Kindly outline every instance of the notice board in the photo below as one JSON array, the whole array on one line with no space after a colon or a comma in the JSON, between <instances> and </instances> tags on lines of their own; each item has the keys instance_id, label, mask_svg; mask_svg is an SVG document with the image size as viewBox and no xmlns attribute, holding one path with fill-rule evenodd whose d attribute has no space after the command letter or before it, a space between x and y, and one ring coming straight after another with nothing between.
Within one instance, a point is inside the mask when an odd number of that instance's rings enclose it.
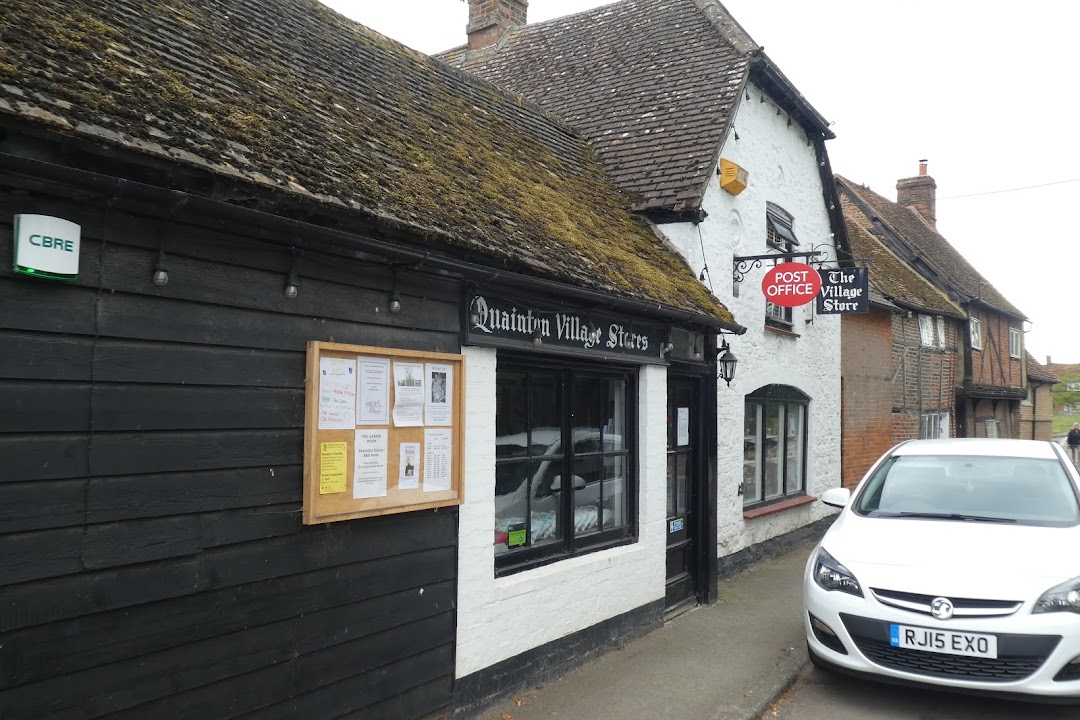
<instances>
[{"instance_id":1,"label":"notice board","mask_svg":"<svg viewBox=\"0 0 1080 720\"><path fill-rule=\"evenodd\" d=\"M307 344L303 523L314 524L461 504L463 497L463 454L464 360L461 355L382 348L312 341Z\"/></svg>"}]
</instances>

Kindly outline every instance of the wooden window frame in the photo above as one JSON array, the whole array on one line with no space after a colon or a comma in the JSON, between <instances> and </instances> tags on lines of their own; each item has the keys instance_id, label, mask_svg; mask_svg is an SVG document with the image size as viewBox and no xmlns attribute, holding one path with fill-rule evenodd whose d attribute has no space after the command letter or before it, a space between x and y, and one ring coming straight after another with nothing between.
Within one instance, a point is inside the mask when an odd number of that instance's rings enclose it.
<instances>
[{"instance_id":1,"label":"wooden window frame","mask_svg":"<svg viewBox=\"0 0 1080 720\"><path fill-rule=\"evenodd\" d=\"M526 356L499 357L495 383L498 387L500 373L524 373L528 376L541 373L555 373L561 377L560 398L560 449L555 457L564 469L563 477L574 477L574 461L620 456L624 462L623 492L626 498L627 524L584 536L577 536L573 523L564 521L564 531L559 541L535 547L531 546L506 551L495 555L495 576L500 577L611 547L637 542L638 535L638 497L639 483L637 463L638 438L637 415L637 369L625 366L558 361ZM583 458L575 457L573 434L574 380L582 377L623 380L625 389L623 404L623 436L622 449L617 451L592 453ZM574 491L560 493L560 511L563 518L574 517ZM519 458L495 460L496 467L525 462ZM527 432L532 432L530 412L526 411ZM527 402L532 402L532 392L526 391ZM542 455L530 456L529 460L534 462Z\"/></svg>"},{"instance_id":2,"label":"wooden window frame","mask_svg":"<svg viewBox=\"0 0 1080 720\"><path fill-rule=\"evenodd\" d=\"M754 471L755 481L751 487L743 482L743 505L746 509L766 506L806 495L808 447L810 416L810 398L796 388L785 385L768 385L749 394L744 399L744 443L745 437L746 417L752 412L756 416ZM783 475L781 482L782 492L779 496L767 498L764 477L765 420L767 408L772 405L781 406L781 423L782 431L778 439L778 457L784 459L780 464ZM787 428L788 407L801 406L803 415L801 444L800 475L796 488L791 487L786 460L788 456L788 437ZM744 450L744 468L746 462Z\"/></svg>"}]
</instances>

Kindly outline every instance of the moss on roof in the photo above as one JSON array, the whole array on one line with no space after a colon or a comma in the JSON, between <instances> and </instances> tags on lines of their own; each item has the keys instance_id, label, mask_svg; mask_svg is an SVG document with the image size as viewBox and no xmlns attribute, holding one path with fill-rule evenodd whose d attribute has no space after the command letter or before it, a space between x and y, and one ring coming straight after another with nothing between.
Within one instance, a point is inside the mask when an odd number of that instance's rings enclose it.
<instances>
[{"instance_id":1,"label":"moss on roof","mask_svg":"<svg viewBox=\"0 0 1080 720\"><path fill-rule=\"evenodd\" d=\"M846 195L841 195L841 203L853 256L867 265L871 285L885 298L908 307L959 317L964 317L963 309L948 299L944 293L932 285L877 239L871 231L873 224Z\"/></svg>"},{"instance_id":2,"label":"moss on roof","mask_svg":"<svg viewBox=\"0 0 1080 720\"><path fill-rule=\"evenodd\" d=\"M115 144L351 210L406 230L433 246L489 264L732 321L730 313L698 282L686 264L630 211L629 201L614 189L584 140L528 103L341 17L313 0L67 0L63 3L7 0L0 24L0 113L12 113L95 142Z\"/></svg>"},{"instance_id":3,"label":"moss on roof","mask_svg":"<svg viewBox=\"0 0 1080 720\"><path fill-rule=\"evenodd\" d=\"M1011 303L992 285L942 236L913 211L887 199L866 187L837 176L842 190L868 207L872 213L896 235L909 245L937 273L948 281L960 292L998 310L1019 318L1025 318L1024 314Z\"/></svg>"}]
</instances>

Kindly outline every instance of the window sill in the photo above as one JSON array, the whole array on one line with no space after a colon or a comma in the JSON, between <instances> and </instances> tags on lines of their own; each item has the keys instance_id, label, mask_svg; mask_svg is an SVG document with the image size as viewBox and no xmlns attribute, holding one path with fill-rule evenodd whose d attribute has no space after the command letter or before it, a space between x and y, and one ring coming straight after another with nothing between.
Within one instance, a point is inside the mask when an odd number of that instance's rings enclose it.
<instances>
[{"instance_id":1,"label":"window sill","mask_svg":"<svg viewBox=\"0 0 1080 720\"><path fill-rule=\"evenodd\" d=\"M786 499L765 506L744 510L743 515L743 519L753 519L773 514L797 507L813 503L818 499L812 496L800 496Z\"/></svg>"},{"instance_id":2,"label":"window sill","mask_svg":"<svg viewBox=\"0 0 1080 720\"><path fill-rule=\"evenodd\" d=\"M791 329L787 329L766 323L764 326L765 331L786 337L797 338L802 337Z\"/></svg>"},{"instance_id":3,"label":"window sill","mask_svg":"<svg viewBox=\"0 0 1080 720\"><path fill-rule=\"evenodd\" d=\"M515 563L504 558L500 565L500 558L496 558L495 579L516 575L523 572L547 566L556 566L566 562L590 556L596 553L614 548L638 544L637 535L630 535L601 542L570 552L563 550L526 560L520 560Z\"/></svg>"}]
</instances>

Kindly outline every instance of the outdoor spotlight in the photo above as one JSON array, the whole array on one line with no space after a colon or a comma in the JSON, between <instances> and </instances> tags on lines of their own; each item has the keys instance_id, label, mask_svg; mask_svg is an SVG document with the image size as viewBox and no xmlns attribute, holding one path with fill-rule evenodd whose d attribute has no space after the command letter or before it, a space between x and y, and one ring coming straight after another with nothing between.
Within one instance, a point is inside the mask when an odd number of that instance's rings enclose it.
<instances>
[{"instance_id":1,"label":"outdoor spotlight","mask_svg":"<svg viewBox=\"0 0 1080 720\"><path fill-rule=\"evenodd\" d=\"M169 280L168 272L166 267L165 250L165 243L163 238L159 245L159 253L152 278L152 283L159 287L162 287L168 284Z\"/></svg>"},{"instance_id":2,"label":"outdoor spotlight","mask_svg":"<svg viewBox=\"0 0 1080 720\"><path fill-rule=\"evenodd\" d=\"M532 337L532 341L535 346L542 346L543 341L539 325L536 325L533 332Z\"/></svg>"},{"instance_id":3,"label":"outdoor spotlight","mask_svg":"<svg viewBox=\"0 0 1080 720\"><path fill-rule=\"evenodd\" d=\"M297 298L299 293L298 267L299 261L297 251L294 247L290 269L286 285L284 289L284 294L286 298L291 300Z\"/></svg>"}]
</instances>

